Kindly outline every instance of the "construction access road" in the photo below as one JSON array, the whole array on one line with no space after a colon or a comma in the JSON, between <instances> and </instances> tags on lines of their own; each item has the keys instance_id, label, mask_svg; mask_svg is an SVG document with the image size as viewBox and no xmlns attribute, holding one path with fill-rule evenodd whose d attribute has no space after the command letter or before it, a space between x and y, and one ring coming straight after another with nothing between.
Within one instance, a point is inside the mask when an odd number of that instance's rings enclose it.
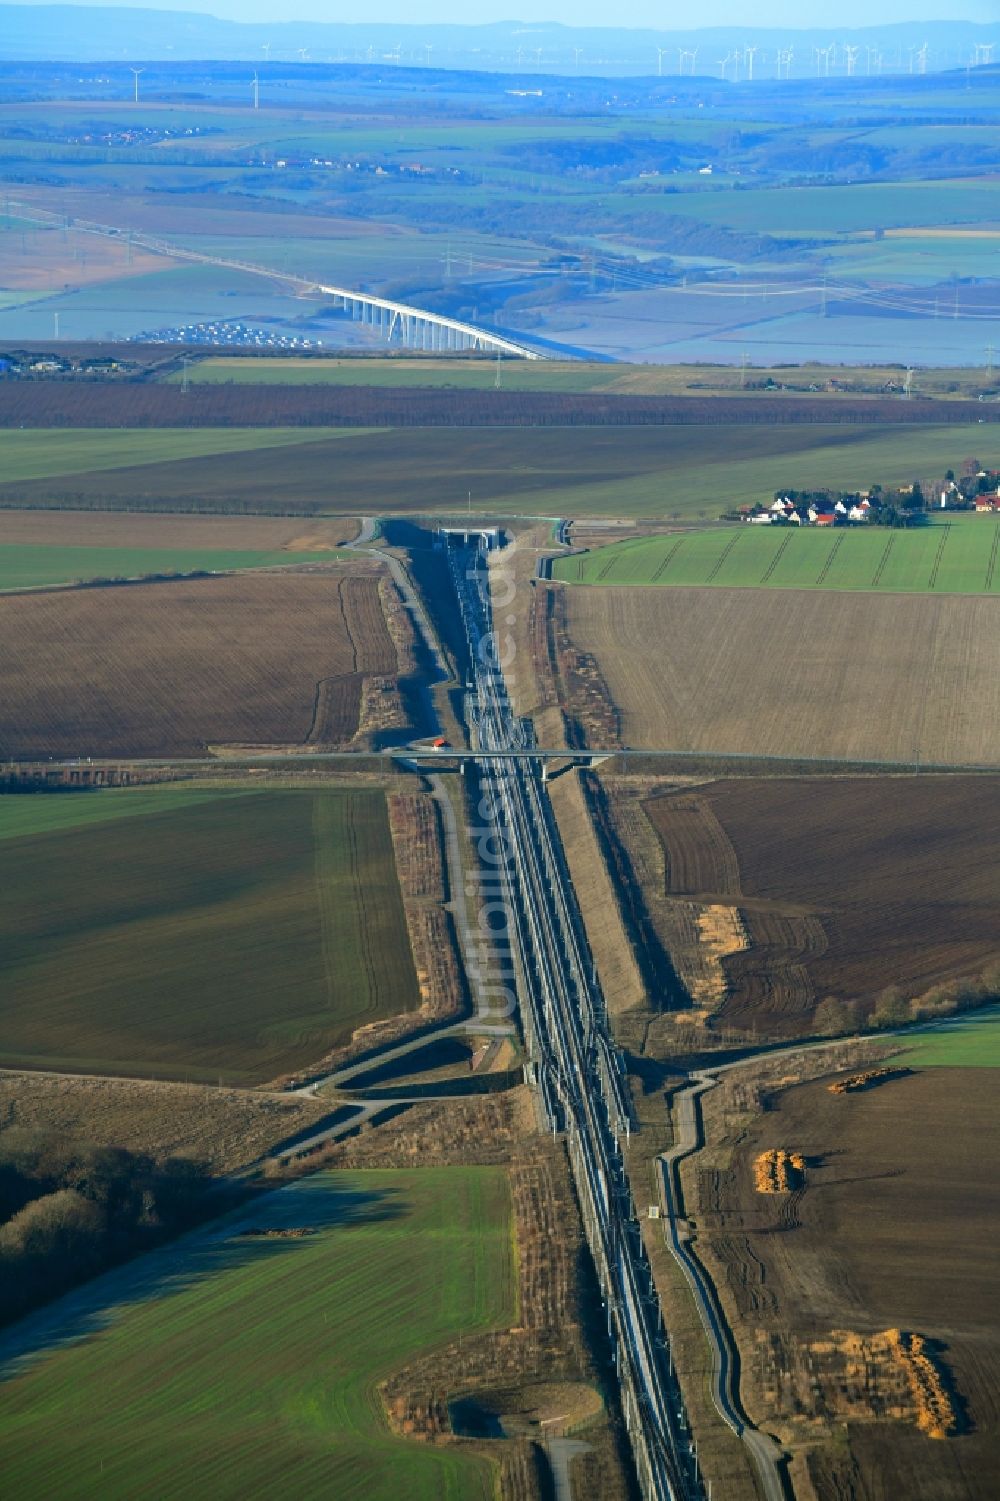
<instances>
[{"instance_id":1,"label":"construction access road","mask_svg":"<svg viewBox=\"0 0 1000 1501\"><path fill-rule=\"evenodd\" d=\"M712 1356L712 1399L718 1413L746 1447L754 1464L765 1501L787 1501L788 1495L783 1452L779 1443L750 1424L740 1406L737 1378L737 1359L733 1341L713 1285L700 1261L694 1256L688 1245L689 1230L679 1211L680 1196L677 1182L678 1162L704 1145L698 1101L702 1093L718 1084L715 1074L695 1072L690 1084L675 1097L675 1142L658 1160L664 1217L664 1233L667 1245L682 1270L695 1301Z\"/></svg>"}]
</instances>

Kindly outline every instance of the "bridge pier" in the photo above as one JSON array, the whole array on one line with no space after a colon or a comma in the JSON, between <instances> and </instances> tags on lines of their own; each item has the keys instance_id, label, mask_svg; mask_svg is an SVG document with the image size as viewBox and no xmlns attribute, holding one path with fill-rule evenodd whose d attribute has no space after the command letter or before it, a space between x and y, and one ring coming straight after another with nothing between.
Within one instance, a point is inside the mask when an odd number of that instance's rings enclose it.
<instances>
[{"instance_id":1,"label":"bridge pier","mask_svg":"<svg viewBox=\"0 0 1000 1501\"><path fill-rule=\"evenodd\" d=\"M435 353L465 351L494 352L532 360L545 357L511 340L452 318L378 296L322 284L312 284L311 290L329 298L334 309L343 311L353 321L378 330L387 343L398 342L402 347Z\"/></svg>"},{"instance_id":2,"label":"bridge pier","mask_svg":"<svg viewBox=\"0 0 1000 1501\"><path fill-rule=\"evenodd\" d=\"M565 758L548 758L542 761L542 782L546 783L575 768L582 769L592 769L610 758L607 754L599 754L581 753L577 754L567 753Z\"/></svg>"}]
</instances>

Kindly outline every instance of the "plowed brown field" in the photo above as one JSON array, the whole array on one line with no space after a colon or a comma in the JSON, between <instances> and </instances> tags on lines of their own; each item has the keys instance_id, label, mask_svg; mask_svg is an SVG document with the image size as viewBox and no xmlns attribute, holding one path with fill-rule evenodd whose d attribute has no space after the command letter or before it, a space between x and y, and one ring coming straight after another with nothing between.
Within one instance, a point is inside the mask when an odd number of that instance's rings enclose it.
<instances>
[{"instance_id":1,"label":"plowed brown field","mask_svg":"<svg viewBox=\"0 0 1000 1501\"><path fill-rule=\"evenodd\" d=\"M664 847L666 896L731 906L740 913L750 946L723 959L728 993L719 1013L722 1020L784 1036L810 1028L817 1003L828 997L857 1004L856 1019L862 1019L889 986L909 1000L942 982L980 973L1000 959L996 903L996 871L1000 858L1000 777L918 776L722 780L694 790L652 797L643 805Z\"/></svg>"},{"instance_id":2,"label":"plowed brown field","mask_svg":"<svg viewBox=\"0 0 1000 1501\"><path fill-rule=\"evenodd\" d=\"M937 1068L899 1077L869 1092L837 1097L819 1080L783 1091L743 1134L728 1170L702 1174L698 1209L699 1239L720 1278L743 1352L744 1386L755 1419L807 1444L832 1431L843 1435L809 1464L820 1501L983 1501L994 1495L1000 1463L1000 1307L996 1295L995 1243L1000 1215L1000 1188L994 1166L1000 1143L1000 1123L993 1070ZM939 1442L919 1432L913 1412L892 1418L900 1394L892 1388L893 1371L872 1364L863 1383L851 1372L850 1353L856 1342L894 1328L919 1333L930 1341L933 1358L953 1387L960 1432ZM754 1190L753 1166L756 1155L792 1142L808 1163L806 1186L793 1194L762 1196Z\"/></svg>"},{"instance_id":3,"label":"plowed brown field","mask_svg":"<svg viewBox=\"0 0 1000 1501\"><path fill-rule=\"evenodd\" d=\"M23 759L49 757L193 755L214 744L343 744L356 734L363 676L396 674L397 656L383 616L377 577L290 574L250 575L8 597L0 600L0 704L0 754Z\"/></svg>"},{"instance_id":4,"label":"plowed brown field","mask_svg":"<svg viewBox=\"0 0 1000 1501\"><path fill-rule=\"evenodd\" d=\"M636 747L871 761L1000 764L1000 677L994 668L1000 649L1000 605L992 599L897 596L882 598L857 594L754 590L621 588L567 589L566 620L573 645L593 658L621 714L623 742Z\"/></svg>"}]
</instances>

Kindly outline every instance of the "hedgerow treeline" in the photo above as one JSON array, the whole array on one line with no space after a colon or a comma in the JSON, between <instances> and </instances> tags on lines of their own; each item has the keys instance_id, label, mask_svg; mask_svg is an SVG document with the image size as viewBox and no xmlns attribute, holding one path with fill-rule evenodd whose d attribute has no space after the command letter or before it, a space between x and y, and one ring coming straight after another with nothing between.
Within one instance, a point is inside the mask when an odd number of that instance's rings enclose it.
<instances>
[{"instance_id":1,"label":"hedgerow treeline","mask_svg":"<svg viewBox=\"0 0 1000 1501\"><path fill-rule=\"evenodd\" d=\"M205 1166L187 1159L171 1158L160 1161L125 1150L69 1140L61 1135L14 1126L0 1132L0 1323L9 1321L81 1281L187 1227L201 1216L210 1182Z\"/></svg>"},{"instance_id":2,"label":"hedgerow treeline","mask_svg":"<svg viewBox=\"0 0 1000 1501\"><path fill-rule=\"evenodd\" d=\"M361 386L257 385L199 385L184 391L178 386L112 382L81 385L13 382L0 384L0 428L196 428L200 427L617 426L692 424L946 424L1000 420L1000 409L968 400L904 400L898 397L844 398L730 398L714 396L648 396L621 394L382 388Z\"/></svg>"},{"instance_id":3,"label":"hedgerow treeline","mask_svg":"<svg viewBox=\"0 0 1000 1501\"><path fill-rule=\"evenodd\" d=\"M833 996L826 997L818 1003L814 1016L814 1023L817 1033L831 1036L844 1035L860 1030L862 1026L871 1030L890 1030L912 1023L938 1019L978 1007L995 1004L1000 998L1000 964L991 964L979 973L943 981L920 993L909 994L899 985L890 985L879 993L871 1009L867 1009L858 1002Z\"/></svg>"}]
</instances>

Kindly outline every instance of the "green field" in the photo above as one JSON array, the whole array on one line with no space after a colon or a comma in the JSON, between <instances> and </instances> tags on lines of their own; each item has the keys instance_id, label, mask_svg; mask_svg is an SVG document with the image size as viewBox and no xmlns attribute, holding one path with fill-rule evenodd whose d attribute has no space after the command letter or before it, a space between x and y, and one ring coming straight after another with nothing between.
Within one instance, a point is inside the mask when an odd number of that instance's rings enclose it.
<instances>
[{"instance_id":1,"label":"green field","mask_svg":"<svg viewBox=\"0 0 1000 1501\"><path fill-rule=\"evenodd\" d=\"M1000 1010L994 1007L986 1011L961 1014L907 1039L904 1062L915 1067L1000 1067Z\"/></svg>"},{"instance_id":2,"label":"green field","mask_svg":"<svg viewBox=\"0 0 1000 1501\"><path fill-rule=\"evenodd\" d=\"M909 530L861 527L828 529L744 525L625 541L553 562L553 577L567 583L636 585L748 587L974 594L1000 594L1000 521L986 515Z\"/></svg>"},{"instance_id":3,"label":"green field","mask_svg":"<svg viewBox=\"0 0 1000 1501\"><path fill-rule=\"evenodd\" d=\"M887 282L938 285L953 277L991 279L995 274L1000 243L1000 235L956 234L891 236L878 240L871 239L853 240L828 248L829 265L837 278L883 281ZM939 296L936 306L940 317L946 318L955 305L946 291Z\"/></svg>"},{"instance_id":4,"label":"green field","mask_svg":"<svg viewBox=\"0 0 1000 1501\"><path fill-rule=\"evenodd\" d=\"M306 428L299 430L294 464L284 450L266 448L118 468L103 467L98 443L88 453L91 472L51 474L32 483L0 484L0 507L46 506L97 509L336 515L451 512L471 506L475 513L545 516L687 517L710 520L736 505L769 499L778 488L865 488L876 482L887 486L942 474L974 453L984 465L997 464L997 428L978 424L920 425L746 422L622 427L404 428L331 436ZM47 432L14 435L33 438L41 467ZM121 435L111 430L101 435L111 456Z\"/></svg>"},{"instance_id":5,"label":"green field","mask_svg":"<svg viewBox=\"0 0 1000 1501\"><path fill-rule=\"evenodd\" d=\"M375 358L371 359L233 357L209 357L190 365L186 376L190 384L274 384L393 387L397 388L481 390L496 388L498 366L495 360ZM674 389L658 371L629 369L625 381L620 366L579 362L507 360L500 366L500 385L502 390L567 392L572 393L621 388L636 393ZM170 374L169 383L181 383L182 373Z\"/></svg>"},{"instance_id":6,"label":"green field","mask_svg":"<svg viewBox=\"0 0 1000 1501\"><path fill-rule=\"evenodd\" d=\"M679 213L716 225L773 234L784 232L797 236L811 233L824 235L879 228L933 227L996 221L1000 216L1000 178L973 180L956 179L912 182L736 189L688 194L679 199L661 194L659 205L665 213Z\"/></svg>"},{"instance_id":7,"label":"green field","mask_svg":"<svg viewBox=\"0 0 1000 1501\"><path fill-rule=\"evenodd\" d=\"M82 1290L90 1316L69 1326L99 1331L83 1342L46 1353L32 1367L0 1385L0 1458L7 1494L22 1501L131 1501L139 1496L237 1501L274 1494L315 1501L491 1501L496 1475L489 1461L459 1446L433 1446L394 1437L384 1417L377 1384L408 1362L460 1335L513 1325L517 1312L509 1189L501 1168L451 1168L322 1173L270 1196L230 1225L230 1234L205 1231ZM302 1239L266 1239L238 1235L246 1227L307 1228L316 1232ZM65 1331L48 1315L54 1344Z\"/></svg>"},{"instance_id":8,"label":"green field","mask_svg":"<svg viewBox=\"0 0 1000 1501\"><path fill-rule=\"evenodd\" d=\"M281 448L326 438L351 437L358 429L246 428L138 429L19 429L0 432L0 471L5 482L23 482L43 478L142 465L164 465L183 460L242 453L249 450Z\"/></svg>"},{"instance_id":9,"label":"green field","mask_svg":"<svg viewBox=\"0 0 1000 1501\"><path fill-rule=\"evenodd\" d=\"M29 292L0 289L0 310L17 307L24 303L29 303L40 299L48 294L42 291Z\"/></svg>"},{"instance_id":10,"label":"green field","mask_svg":"<svg viewBox=\"0 0 1000 1501\"><path fill-rule=\"evenodd\" d=\"M373 791L193 792L158 791L27 795L0 799L0 830L11 880L0 916L0 1057L3 1064L251 1084L314 1062L363 1023L411 1009L419 1000L382 793Z\"/></svg>"},{"instance_id":11,"label":"green field","mask_svg":"<svg viewBox=\"0 0 1000 1501\"><path fill-rule=\"evenodd\" d=\"M339 555L335 552L305 552L196 549L142 548L0 544L0 590L98 579L131 578L156 574L187 574L197 571L224 572L311 562L329 562Z\"/></svg>"},{"instance_id":12,"label":"green field","mask_svg":"<svg viewBox=\"0 0 1000 1501\"><path fill-rule=\"evenodd\" d=\"M61 794L21 795L0 795L0 842L25 836L50 833L163 812L177 812L185 808L232 797L243 798L249 795L243 790L215 788L193 788L183 785L171 786L154 786Z\"/></svg>"},{"instance_id":13,"label":"green field","mask_svg":"<svg viewBox=\"0 0 1000 1501\"><path fill-rule=\"evenodd\" d=\"M805 397L816 399L809 385L818 385L825 395L851 395L855 392L827 391L827 383L851 384L863 394L881 394L887 381L903 382L903 367L803 363L793 368L769 365L740 367L705 364L634 364L547 360L534 362L510 359L500 365L500 389L510 391L619 394L624 395L695 395L720 391L749 400ZM369 386L421 389L493 390L497 381L497 362L491 359L378 357L368 358L235 356L209 356L188 365L188 384ZM918 371L914 388L923 397L978 396L987 381L985 368L950 368ZM879 242L903 254L908 241ZM775 389L754 390L769 376L775 383ZM177 371L167 377L167 383L179 384L183 375Z\"/></svg>"}]
</instances>

